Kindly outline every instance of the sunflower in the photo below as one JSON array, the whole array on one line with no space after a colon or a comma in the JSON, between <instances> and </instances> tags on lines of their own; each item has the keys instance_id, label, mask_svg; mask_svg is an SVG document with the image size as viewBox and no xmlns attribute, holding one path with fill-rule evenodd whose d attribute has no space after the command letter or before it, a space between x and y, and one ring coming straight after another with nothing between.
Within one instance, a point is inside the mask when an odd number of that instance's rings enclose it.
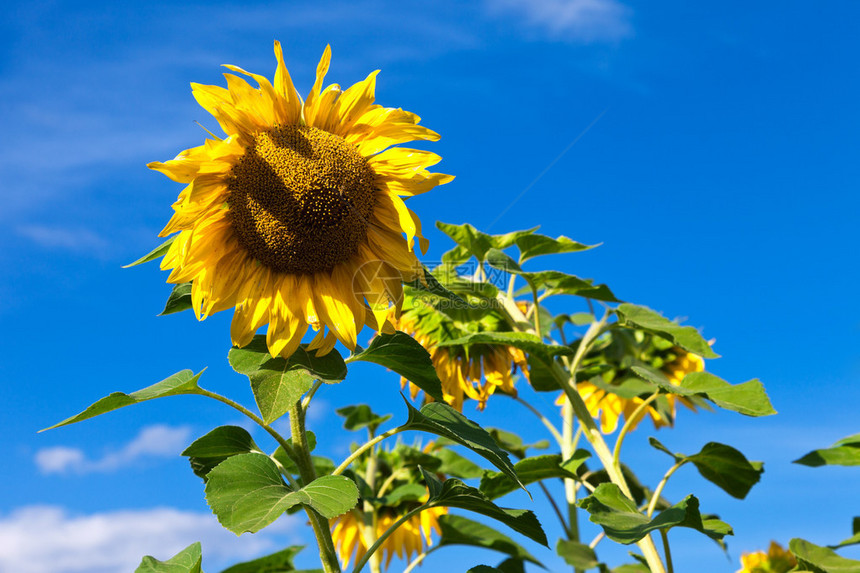
<instances>
[{"instance_id":1,"label":"sunflower","mask_svg":"<svg viewBox=\"0 0 860 573\"><path fill-rule=\"evenodd\" d=\"M614 350L604 349L597 358L592 357L590 361L620 362L614 368L603 374L602 381L610 384L614 381L622 381L631 375L626 366L630 361L631 352L638 362L647 364L659 369L672 385L679 385L688 373L704 371L704 360L699 356L688 352L661 339L647 336L638 330L634 337L636 344L632 346L617 344ZM609 434L616 430L621 417L629 419L644 400L639 397L625 398L609 391L590 381L584 381L577 384L577 388L590 414L599 421L602 433ZM694 411L697 405L687 398L666 393L647 406L645 412L651 418L655 428L659 428L673 425L678 402ZM619 346L624 346L627 355L619 359L617 353ZM562 406L567 400L563 393L555 403ZM633 421L632 429L636 427L645 414L640 414L639 418Z\"/></svg>"},{"instance_id":2,"label":"sunflower","mask_svg":"<svg viewBox=\"0 0 860 573\"><path fill-rule=\"evenodd\" d=\"M461 412L466 398L476 400L478 409L483 411L490 396L497 391L516 396L514 373L519 369L528 379L528 372L525 354L517 348L502 345L474 344L467 348L459 346L438 346L439 342L458 338L468 333L457 328L460 322L450 315L456 310L444 313L418 299L406 295L405 309L396 324L397 329L412 335L429 353L442 385L443 396L446 403ZM503 325L501 318L493 312L477 311L482 315L477 323L483 331L499 330ZM409 382L410 392L414 400L421 389ZM401 386L406 387L407 379L401 378Z\"/></svg>"},{"instance_id":3,"label":"sunflower","mask_svg":"<svg viewBox=\"0 0 860 573\"><path fill-rule=\"evenodd\" d=\"M741 559L742 568L735 573L785 573L795 567L797 563L793 554L774 541L771 541L767 554L763 551L742 554Z\"/></svg>"},{"instance_id":4,"label":"sunflower","mask_svg":"<svg viewBox=\"0 0 860 573\"><path fill-rule=\"evenodd\" d=\"M316 81L304 102L298 94L286 69L280 44L274 43L277 67L273 81L231 65L227 69L255 80L255 88L238 75L226 74L227 87L192 84L192 93L200 105L214 116L227 137L212 136L201 146L183 151L173 160L152 163L148 166L187 186L173 205L174 214L159 236L177 233L162 260L161 269L171 270L168 283L191 283L192 304L198 319L235 306L231 330L233 345L246 346L261 326L268 324L267 345L272 355L291 356L310 326L317 334L308 348L328 353L337 340L354 350L357 333L366 325L377 330L391 330L391 322L400 311L401 279L423 278L413 247L416 236L423 253L427 248L418 217L403 202L454 177L426 171L442 158L430 152L391 146L414 140L438 140L438 134L418 124L420 118L411 112L374 105L376 72L344 91L337 84L321 87L330 63L330 49L327 45L316 71Z\"/></svg>"},{"instance_id":5,"label":"sunflower","mask_svg":"<svg viewBox=\"0 0 860 573\"><path fill-rule=\"evenodd\" d=\"M440 535L439 517L448 513L446 507L433 507L424 510L405 521L384 541L379 550L386 570L395 554L401 559L411 560L413 554L421 554L425 547L431 547L433 543L431 535L433 531ZM369 546L364 533L363 517L360 511L353 510L331 520L332 537L344 570L347 569L354 555L357 561L366 553ZM374 536L379 537L403 515L390 508L384 508L378 514Z\"/></svg>"}]
</instances>

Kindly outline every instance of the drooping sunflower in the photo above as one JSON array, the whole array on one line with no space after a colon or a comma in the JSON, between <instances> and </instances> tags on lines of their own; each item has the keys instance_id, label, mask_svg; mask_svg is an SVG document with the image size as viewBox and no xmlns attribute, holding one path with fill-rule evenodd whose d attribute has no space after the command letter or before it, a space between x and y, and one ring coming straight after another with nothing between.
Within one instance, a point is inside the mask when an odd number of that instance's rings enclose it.
<instances>
[{"instance_id":1,"label":"drooping sunflower","mask_svg":"<svg viewBox=\"0 0 860 573\"><path fill-rule=\"evenodd\" d=\"M371 511L366 514L361 508L366 505L361 501L356 508L331 520L332 536L342 566L345 571L353 559L361 559L373 543L401 517L420 506L428 498L419 466L436 472L437 477L445 479L443 461L435 457L434 452L438 447L432 441L422 448L419 444L412 446L399 443L391 449L381 448L376 451L373 466L375 472L372 481L368 475L368 457L364 456L355 462L352 470L365 478L368 484L373 483L374 498L370 503ZM433 545L432 533L441 534L439 518L448 513L447 507L429 507L412 516L401 524L380 546L380 561L387 569L395 554L401 559L410 559ZM373 533L373 539L369 539L368 524Z\"/></svg>"},{"instance_id":2,"label":"drooping sunflower","mask_svg":"<svg viewBox=\"0 0 860 573\"><path fill-rule=\"evenodd\" d=\"M403 312L396 324L397 329L412 335L429 353L442 385L443 396L448 404L461 412L466 398L476 400L478 409L483 411L490 396L497 391L516 396L514 376L518 368L528 379L528 370L525 354L517 348L502 345L472 344L467 348L460 346L439 346L439 342L455 340L469 333L458 326L467 322L468 318L451 315L469 313L467 309L438 309L419 298L406 295ZM505 326L499 314L482 309L477 321L471 322L483 331L495 331ZM414 400L421 389L409 382L410 392ZM403 377L400 384L405 387L407 380Z\"/></svg>"},{"instance_id":3,"label":"drooping sunflower","mask_svg":"<svg viewBox=\"0 0 860 573\"><path fill-rule=\"evenodd\" d=\"M774 541L771 542L767 553L760 551L742 554L741 559L741 563L742 567L735 573L785 573L789 571L797 565L795 556L790 552Z\"/></svg>"},{"instance_id":4,"label":"drooping sunflower","mask_svg":"<svg viewBox=\"0 0 860 573\"><path fill-rule=\"evenodd\" d=\"M298 94L285 65L280 44L275 42L276 68L274 82L234 66L225 67L258 83L255 88L238 75L226 74L227 87L192 84L192 93L200 105L215 117L226 136L207 139L204 145L183 151L173 160L152 163L148 166L187 186L173 205L174 214L159 236L177 233L160 266L171 270L168 283L191 283L192 304L199 319L235 306L230 338L237 347L249 344L257 330L268 323L267 344L272 355L290 356L310 326L318 333L309 346L320 354L330 351L337 340L354 350L357 332L365 326L388 331L400 307L401 281L422 277L413 247L416 236L423 253L427 247L418 218L403 201L449 181L454 177L426 170L442 158L430 152L393 146L413 140L438 140L438 134L418 124L420 117L401 109L386 108L374 103L376 72L344 91L336 84L322 87L330 62L330 47L326 47L316 71L316 81L304 102Z\"/></svg>"},{"instance_id":5,"label":"drooping sunflower","mask_svg":"<svg viewBox=\"0 0 860 573\"><path fill-rule=\"evenodd\" d=\"M620 383L628 377L636 377L628 368L633 365L647 365L659 370L674 385L679 385L687 374L704 371L704 360L699 356L691 353L664 340L636 330L630 337L621 337L610 342L586 360L586 364L606 363L610 368L599 377L604 386ZM599 421L603 433L608 434L615 431L621 418L629 419L643 402L642 398L624 398L590 381L584 381L577 384L577 388L591 415ZM687 398L666 393L647 406L644 412L633 423L632 428L636 427L646 413L657 429L673 425L678 402L695 412L697 403ZM565 404L566 398L563 393L556 402L559 406Z\"/></svg>"}]
</instances>

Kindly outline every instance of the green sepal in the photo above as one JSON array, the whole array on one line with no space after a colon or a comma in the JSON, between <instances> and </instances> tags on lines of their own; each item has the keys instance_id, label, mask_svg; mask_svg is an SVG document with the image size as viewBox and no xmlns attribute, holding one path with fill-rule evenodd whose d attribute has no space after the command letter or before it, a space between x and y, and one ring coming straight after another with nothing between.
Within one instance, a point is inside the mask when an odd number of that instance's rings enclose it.
<instances>
[{"instance_id":1,"label":"green sepal","mask_svg":"<svg viewBox=\"0 0 860 573\"><path fill-rule=\"evenodd\" d=\"M149 262L165 255L173 242L179 235L178 234L170 237L150 252L137 260L122 267L123 268L128 268Z\"/></svg>"},{"instance_id":2,"label":"green sepal","mask_svg":"<svg viewBox=\"0 0 860 573\"><path fill-rule=\"evenodd\" d=\"M268 349L265 335L257 335L249 344L241 348L233 347L228 354L228 361L234 370L249 377L256 403L265 423L270 424L288 412L313 384L314 380L320 380L326 383L338 383L346 377L347 367L339 353L335 349L323 356L317 356L315 351L308 351L303 344L287 359L280 357L272 357Z\"/></svg>"},{"instance_id":3,"label":"green sepal","mask_svg":"<svg viewBox=\"0 0 860 573\"><path fill-rule=\"evenodd\" d=\"M140 390L127 394L120 392L115 392L97 401L78 414L40 431L48 430L78 422L127 406L162 397L187 394L201 394L197 381L203 372L195 374L190 370L183 370L155 384Z\"/></svg>"},{"instance_id":4,"label":"green sepal","mask_svg":"<svg viewBox=\"0 0 860 573\"><path fill-rule=\"evenodd\" d=\"M233 456L225 460L209 472L205 490L207 502L220 523L229 530L238 535L244 532L254 533L271 524L290 508L298 504L307 505L329 519L342 514L354 507L358 500L358 490L354 482L345 476L325 476L318 478L295 492L285 484L275 463L265 454L249 453Z\"/></svg>"},{"instance_id":5,"label":"green sepal","mask_svg":"<svg viewBox=\"0 0 860 573\"><path fill-rule=\"evenodd\" d=\"M400 427L404 430L416 430L429 432L449 439L468 448L486 459L518 484L525 489L519 480L506 452L501 449L486 430L443 402L433 402L425 405L418 411L403 397L408 409L408 418L406 423Z\"/></svg>"},{"instance_id":6,"label":"green sepal","mask_svg":"<svg viewBox=\"0 0 860 573\"><path fill-rule=\"evenodd\" d=\"M437 400L444 400L441 383L430 356L426 349L412 337L407 334L398 331L393 334L381 334L373 338L367 349L357 349L356 353L347 358L347 362L360 361L372 362L392 370L417 386L427 394Z\"/></svg>"},{"instance_id":7,"label":"green sepal","mask_svg":"<svg viewBox=\"0 0 860 573\"><path fill-rule=\"evenodd\" d=\"M484 515L506 524L514 530L543 545L548 547L546 536L535 514L531 511L502 508L498 507L479 490L469 486L455 478L450 478L442 482L433 474L422 469L422 473L429 492L429 498L424 506L431 507L453 507L463 509Z\"/></svg>"},{"instance_id":8,"label":"green sepal","mask_svg":"<svg viewBox=\"0 0 860 573\"><path fill-rule=\"evenodd\" d=\"M661 337L686 350L705 358L716 358L720 357L711 348L707 341L702 337L696 329L690 326L683 326L666 318L649 308L648 307L625 303L618 306L615 310L620 325L641 329Z\"/></svg>"},{"instance_id":9,"label":"green sepal","mask_svg":"<svg viewBox=\"0 0 860 573\"><path fill-rule=\"evenodd\" d=\"M139 566L135 569L135 573L202 573L202 552L200 542L195 542L190 545L171 558L166 561L160 561L151 556L144 556Z\"/></svg>"}]
</instances>

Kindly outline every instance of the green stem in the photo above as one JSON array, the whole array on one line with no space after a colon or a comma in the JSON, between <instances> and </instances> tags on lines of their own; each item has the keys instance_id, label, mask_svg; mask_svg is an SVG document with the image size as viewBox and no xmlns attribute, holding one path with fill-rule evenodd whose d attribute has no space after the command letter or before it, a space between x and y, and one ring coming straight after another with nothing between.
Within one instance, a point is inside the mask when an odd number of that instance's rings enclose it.
<instances>
[{"instance_id":1,"label":"green stem","mask_svg":"<svg viewBox=\"0 0 860 573\"><path fill-rule=\"evenodd\" d=\"M501 395L510 397L525 407L535 415L545 426L553 436L560 448L563 447L564 440L562 435L554 425L538 410L521 398L515 396L511 396L507 394L501 394Z\"/></svg>"},{"instance_id":2,"label":"green stem","mask_svg":"<svg viewBox=\"0 0 860 573\"><path fill-rule=\"evenodd\" d=\"M646 511L646 516L650 518L652 516L658 502L661 494L669 479L681 466L685 464L687 460L682 460L673 465L665 474L653 493Z\"/></svg>"},{"instance_id":3,"label":"green stem","mask_svg":"<svg viewBox=\"0 0 860 573\"><path fill-rule=\"evenodd\" d=\"M315 394L322 384L322 380L315 380L313 385L302 400L301 405L306 416L307 410L311 400Z\"/></svg>"},{"instance_id":4,"label":"green stem","mask_svg":"<svg viewBox=\"0 0 860 573\"><path fill-rule=\"evenodd\" d=\"M404 569L403 573L410 573L419 565L424 561L429 554L436 550L442 546L437 545L429 548L427 550L417 555L415 559Z\"/></svg>"},{"instance_id":5,"label":"green stem","mask_svg":"<svg viewBox=\"0 0 860 573\"><path fill-rule=\"evenodd\" d=\"M583 434L592 447L604 467L611 482L617 485L624 495L632 499L632 494L620 468L620 464L616 463L606 442L575 386L575 378L579 365L586 354L602 331L610 314L608 310L600 320L591 324L582 339L571 363L569 375L557 363L553 363L551 370L554 376L563 390L574 413L583 429ZM652 573L665 573L665 569L652 539L649 534L637 543L645 558Z\"/></svg>"},{"instance_id":6,"label":"green stem","mask_svg":"<svg viewBox=\"0 0 860 573\"><path fill-rule=\"evenodd\" d=\"M363 507L363 511L365 538L366 545L370 545L376 542L376 525L377 516L373 506L368 500L364 500ZM370 491L374 497L376 496L375 489L377 459L375 445L373 445L369 448L365 476L365 481ZM370 556L369 564L372 573L381 573L380 562L380 556L377 552ZM373 428L368 426L368 442L372 442L374 438L374 433Z\"/></svg>"},{"instance_id":7,"label":"green stem","mask_svg":"<svg viewBox=\"0 0 860 573\"><path fill-rule=\"evenodd\" d=\"M374 543L356 564L353 573L359 573L372 556L381 546L390 535L401 525L413 516L428 508L429 506L422 504L402 516L387 529Z\"/></svg>"},{"instance_id":8,"label":"green stem","mask_svg":"<svg viewBox=\"0 0 860 573\"><path fill-rule=\"evenodd\" d=\"M673 565L668 538L667 532L667 528L661 528L660 532L663 543L665 556L667 565L667 573L673 573Z\"/></svg>"},{"instance_id":9,"label":"green stem","mask_svg":"<svg viewBox=\"0 0 860 573\"><path fill-rule=\"evenodd\" d=\"M301 405L301 401L297 401L290 409L290 420L292 439L296 455L295 459L302 481L306 485L312 482L316 477L315 470L310 455L305 429L304 410ZM329 523L327 519L309 506L303 505L312 526L319 548L320 557L325 573L340 573L341 571L331 534Z\"/></svg>"},{"instance_id":10,"label":"green stem","mask_svg":"<svg viewBox=\"0 0 860 573\"><path fill-rule=\"evenodd\" d=\"M533 300L534 306L533 305L534 320L535 330L538 337L542 342L543 340L540 318L540 310L538 294L537 289L530 283L531 288L533 296Z\"/></svg>"},{"instance_id":11,"label":"green stem","mask_svg":"<svg viewBox=\"0 0 860 573\"><path fill-rule=\"evenodd\" d=\"M539 480L538 484L544 493L555 512L560 522L568 539L573 541L573 535L560 509L545 484Z\"/></svg>"},{"instance_id":12,"label":"green stem","mask_svg":"<svg viewBox=\"0 0 860 573\"><path fill-rule=\"evenodd\" d=\"M363 454L366 450L373 447L377 443L387 438L403 431L405 431L402 427L398 427L378 435L358 448L348 457L333 471L331 475L339 475L348 468L350 464Z\"/></svg>"},{"instance_id":13,"label":"green stem","mask_svg":"<svg viewBox=\"0 0 860 573\"><path fill-rule=\"evenodd\" d=\"M659 395L659 391L657 391L642 402L634 411L631 416L627 418L618 436L613 452L613 462L616 464L620 464L620 453L623 442L626 436L638 422L638 418L645 410Z\"/></svg>"},{"instance_id":14,"label":"green stem","mask_svg":"<svg viewBox=\"0 0 860 573\"><path fill-rule=\"evenodd\" d=\"M579 543L580 537L578 523L578 509L576 505L577 486L574 480L566 477L563 481L565 492L565 498L568 509L568 539ZM562 407L563 425L562 459L566 460L570 458L575 450L575 441L573 429L573 410L568 400L565 400ZM581 569L574 567L575 573L580 573Z\"/></svg>"}]
</instances>

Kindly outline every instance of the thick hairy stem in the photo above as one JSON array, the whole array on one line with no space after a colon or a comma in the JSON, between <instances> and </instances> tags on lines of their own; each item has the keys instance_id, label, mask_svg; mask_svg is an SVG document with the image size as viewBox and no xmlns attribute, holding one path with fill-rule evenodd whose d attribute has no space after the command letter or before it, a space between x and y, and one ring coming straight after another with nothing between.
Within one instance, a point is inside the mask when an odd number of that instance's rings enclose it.
<instances>
[{"instance_id":1,"label":"thick hairy stem","mask_svg":"<svg viewBox=\"0 0 860 573\"><path fill-rule=\"evenodd\" d=\"M290 411L290 419L292 438L292 443L295 453L295 459L302 482L306 485L312 482L316 477L309 450L305 429L304 410L298 400ZM325 573L341 573L340 566L335 549L328 520L309 506L303 506L307 514L314 532L319 548L320 559Z\"/></svg>"}]
</instances>

